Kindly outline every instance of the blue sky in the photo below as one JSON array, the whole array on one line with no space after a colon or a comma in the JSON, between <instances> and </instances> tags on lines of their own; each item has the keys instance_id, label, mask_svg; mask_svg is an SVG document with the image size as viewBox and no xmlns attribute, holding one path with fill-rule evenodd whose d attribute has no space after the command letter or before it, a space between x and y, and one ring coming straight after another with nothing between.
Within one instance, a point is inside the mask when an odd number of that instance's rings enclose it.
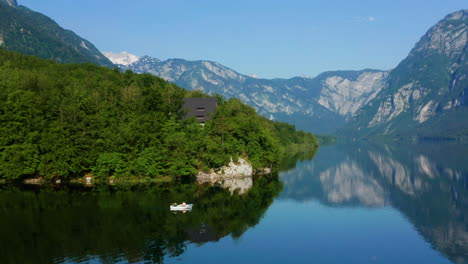
<instances>
[{"instance_id":1,"label":"blue sky","mask_svg":"<svg viewBox=\"0 0 468 264\"><path fill-rule=\"evenodd\" d=\"M295 76L314 76L324 71L372 68L385 70L395 67L409 52L419 38L433 25L450 12L468 8L468 0L329 0L324 1L304 0L257 0L238 0L234 1L212 0L75 0L17 0L21 4L49 16L65 28L70 29L93 43L102 51L120 52L125 51L139 55L149 55L160 59L181 58L192 60L206 59L219 62L243 74L255 74L260 77L271 78L287 78Z\"/></svg>"}]
</instances>

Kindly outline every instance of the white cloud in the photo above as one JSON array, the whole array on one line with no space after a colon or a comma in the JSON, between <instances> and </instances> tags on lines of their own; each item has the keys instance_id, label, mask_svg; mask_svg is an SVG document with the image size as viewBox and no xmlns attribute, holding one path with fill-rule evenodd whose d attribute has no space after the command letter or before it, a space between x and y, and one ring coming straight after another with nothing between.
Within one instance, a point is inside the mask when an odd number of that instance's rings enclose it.
<instances>
[{"instance_id":1,"label":"white cloud","mask_svg":"<svg viewBox=\"0 0 468 264\"><path fill-rule=\"evenodd\" d=\"M376 17L372 16L357 16L350 18L344 21L346 22L349 23L354 23L358 24L365 23L372 23L376 21L377 19Z\"/></svg>"}]
</instances>

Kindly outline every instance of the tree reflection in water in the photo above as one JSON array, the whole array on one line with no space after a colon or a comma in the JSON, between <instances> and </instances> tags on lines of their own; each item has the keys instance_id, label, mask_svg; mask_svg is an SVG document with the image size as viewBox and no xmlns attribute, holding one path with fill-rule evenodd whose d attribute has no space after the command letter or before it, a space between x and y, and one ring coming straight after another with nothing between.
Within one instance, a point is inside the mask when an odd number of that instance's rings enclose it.
<instances>
[{"instance_id":1,"label":"tree reflection in water","mask_svg":"<svg viewBox=\"0 0 468 264\"><path fill-rule=\"evenodd\" d=\"M255 180L251 189L243 195L233 194L221 188L188 184L173 186L164 185L152 186L98 186L91 188L75 186L56 188L34 188L26 190L19 187L5 187L0 192L0 223L3 228L0 241L0 263L51 263L99 261L103 263L152 261L161 264L167 256L174 257L182 254L189 243L202 244L209 241L216 241L223 237L230 235L234 238L238 238L248 229L256 225L283 187L276 177L270 178L262 177ZM194 210L185 214L172 214L169 210L170 202L189 201L194 204Z\"/></svg>"}]
</instances>

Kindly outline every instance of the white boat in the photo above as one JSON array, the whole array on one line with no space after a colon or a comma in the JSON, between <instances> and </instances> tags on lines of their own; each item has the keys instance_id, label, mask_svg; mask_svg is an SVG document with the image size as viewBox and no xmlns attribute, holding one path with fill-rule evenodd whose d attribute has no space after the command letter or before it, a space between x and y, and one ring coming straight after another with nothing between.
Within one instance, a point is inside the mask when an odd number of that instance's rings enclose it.
<instances>
[{"instance_id":1,"label":"white boat","mask_svg":"<svg viewBox=\"0 0 468 264\"><path fill-rule=\"evenodd\" d=\"M187 204L185 205L182 204L178 205L170 205L170 210L173 211L188 211L192 210L192 208L193 204Z\"/></svg>"}]
</instances>

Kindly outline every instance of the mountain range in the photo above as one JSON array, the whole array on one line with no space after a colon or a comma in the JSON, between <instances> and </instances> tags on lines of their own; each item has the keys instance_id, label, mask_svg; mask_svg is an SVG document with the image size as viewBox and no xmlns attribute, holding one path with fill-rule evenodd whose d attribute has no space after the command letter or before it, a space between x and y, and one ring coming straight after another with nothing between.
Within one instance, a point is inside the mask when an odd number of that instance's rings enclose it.
<instances>
[{"instance_id":1,"label":"mountain range","mask_svg":"<svg viewBox=\"0 0 468 264\"><path fill-rule=\"evenodd\" d=\"M131 70L138 73L151 73L191 90L200 90L212 94L217 93L229 98L236 97L253 106L266 117L296 124L299 128L318 133L330 133L336 131L342 135L351 135L355 137L377 137L381 135L395 137L438 137L459 138L468 135L467 95L468 87L467 44L468 10L462 10L448 15L428 31L415 46L410 53L395 69L387 71L373 70L325 72L313 78L305 77L296 77L289 79L261 79L239 73L216 62L203 60L191 61L180 59L169 59L164 61L146 56L140 57L129 54L107 54L108 58L123 70ZM133 59L121 59L129 56Z\"/></svg>"},{"instance_id":2,"label":"mountain range","mask_svg":"<svg viewBox=\"0 0 468 264\"><path fill-rule=\"evenodd\" d=\"M5 49L56 61L62 63L86 63L86 62L108 67L113 67L113 63L108 60L92 43L82 38L71 31L61 28L55 21L44 15L33 11L23 6L18 5L16 0L0 0L0 47Z\"/></svg>"},{"instance_id":3,"label":"mountain range","mask_svg":"<svg viewBox=\"0 0 468 264\"><path fill-rule=\"evenodd\" d=\"M259 113L270 119L292 123L301 129L317 133L335 133L359 138L387 136L401 138L441 138L468 138L468 132L468 43L468 10L462 10L448 15L434 26L424 35L407 56L396 68L386 71L371 69L356 71L333 71L325 72L313 78L307 77L296 77L288 79L264 79L242 74L219 63L206 60L190 61L182 59L169 59L164 61L147 56L138 56L127 53L102 53L91 43L69 30L64 29L48 17L17 4L16 0L0 0L0 47L6 49L57 61L63 63L92 63L108 67L118 67L122 70L130 70L137 73L149 73L163 78L190 90L201 90L210 94L219 94L227 98L238 98L257 109Z\"/></svg>"},{"instance_id":4,"label":"mountain range","mask_svg":"<svg viewBox=\"0 0 468 264\"><path fill-rule=\"evenodd\" d=\"M149 73L163 78L178 85L191 90L201 90L210 94L219 94L229 98L235 97L255 107L259 113L269 118L293 123L302 129L322 133L329 133L345 125L347 121L355 115L356 111L373 99L383 86L388 73L383 71L375 70L325 72L314 78L302 77L296 77L289 79L261 79L239 73L219 63L205 60L195 61L189 61L182 59L169 59L164 61L146 56L140 57L126 53L119 54L103 53L122 70L130 70L137 73Z\"/></svg>"}]
</instances>

